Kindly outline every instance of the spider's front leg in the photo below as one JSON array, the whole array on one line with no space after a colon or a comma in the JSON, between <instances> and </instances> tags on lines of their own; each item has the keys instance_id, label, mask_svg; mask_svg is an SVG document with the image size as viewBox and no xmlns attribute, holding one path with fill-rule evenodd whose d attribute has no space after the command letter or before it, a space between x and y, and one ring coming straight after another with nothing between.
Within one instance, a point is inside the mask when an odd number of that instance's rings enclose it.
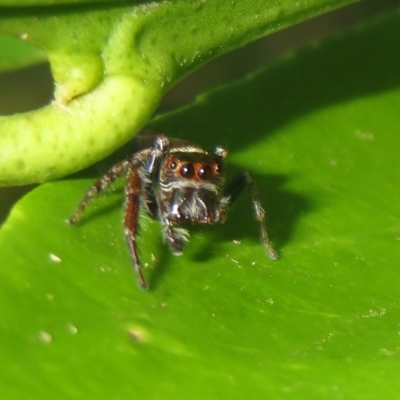
<instances>
[{"instance_id":1,"label":"spider's front leg","mask_svg":"<svg viewBox=\"0 0 400 400\"><path fill-rule=\"evenodd\" d=\"M69 225L74 225L78 223L88 203L99 194L109 187L111 183L124 174L132 163L129 159L126 159L116 164L103 176L91 186L82 199L72 217L68 221Z\"/></svg>"},{"instance_id":2,"label":"spider's front leg","mask_svg":"<svg viewBox=\"0 0 400 400\"><path fill-rule=\"evenodd\" d=\"M125 188L125 207L124 228L124 232L135 271L141 288L146 290L148 286L141 270L141 265L139 257L136 238L138 231L138 225L140 202L140 198L141 184L139 172L137 167L133 167L128 171Z\"/></svg>"},{"instance_id":3,"label":"spider's front leg","mask_svg":"<svg viewBox=\"0 0 400 400\"><path fill-rule=\"evenodd\" d=\"M189 240L189 234L188 230L174 226L172 222L166 217L160 219L163 225L163 236L170 249L173 254L178 256L183 254L183 250L186 244Z\"/></svg>"},{"instance_id":4,"label":"spider's front leg","mask_svg":"<svg viewBox=\"0 0 400 400\"><path fill-rule=\"evenodd\" d=\"M152 173L153 169L154 169L155 161L160 158L163 154L164 150L168 145L169 143L168 139L165 135L161 134L156 134L153 140L153 142L151 150L148 156L147 164L146 166L146 170L148 173ZM141 136L146 134L147 133L142 133L144 134L140 135L138 140L140 140Z\"/></svg>"},{"instance_id":5,"label":"spider's front leg","mask_svg":"<svg viewBox=\"0 0 400 400\"><path fill-rule=\"evenodd\" d=\"M271 259L278 259L278 254L273 248L268 236L265 220L265 212L260 202L257 188L255 183L251 175L247 172L243 172L238 175L228 186L224 193L223 199L227 199L231 205L246 186L252 201L254 214L256 219L259 223L261 230L261 241L268 254Z\"/></svg>"}]
</instances>

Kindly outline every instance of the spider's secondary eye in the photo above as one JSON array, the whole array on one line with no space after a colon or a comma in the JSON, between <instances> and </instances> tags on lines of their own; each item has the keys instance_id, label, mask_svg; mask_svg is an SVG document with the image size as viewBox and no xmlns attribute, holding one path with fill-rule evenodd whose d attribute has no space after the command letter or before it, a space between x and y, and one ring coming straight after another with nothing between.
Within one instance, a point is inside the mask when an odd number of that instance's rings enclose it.
<instances>
[{"instance_id":1,"label":"spider's secondary eye","mask_svg":"<svg viewBox=\"0 0 400 400\"><path fill-rule=\"evenodd\" d=\"M172 170L176 170L177 166L177 162L175 161L170 161L169 165L167 166Z\"/></svg>"},{"instance_id":2,"label":"spider's secondary eye","mask_svg":"<svg viewBox=\"0 0 400 400\"><path fill-rule=\"evenodd\" d=\"M224 171L223 170L222 164L218 164L220 163L216 164L214 168L216 173L220 174Z\"/></svg>"},{"instance_id":3,"label":"spider's secondary eye","mask_svg":"<svg viewBox=\"0 0 400 400\"><path fill-rule=\"evenodd\" d=\"M205 180L209 179L212 175L212 170L210 166L208 165L202 165L198 170L198 177L199 175L200 179Z\"/></svg>"},{"instance_id":4,"label":"spider's secondary eye","mask_svg":"<svg viewBox=\"0 0 400 400\"><path fill-rule=\"evenodd\" d=\"M194 169L193 165L189 163L190 164L186 164L181 167L180 172L181 176L189 179L194 177Z\"/></svg>"}]
</instances>

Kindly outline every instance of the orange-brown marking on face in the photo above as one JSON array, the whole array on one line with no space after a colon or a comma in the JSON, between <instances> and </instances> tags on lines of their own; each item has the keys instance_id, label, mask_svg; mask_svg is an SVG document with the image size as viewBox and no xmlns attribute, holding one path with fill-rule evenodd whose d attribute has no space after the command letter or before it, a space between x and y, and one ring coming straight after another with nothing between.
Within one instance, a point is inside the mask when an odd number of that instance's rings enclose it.
<instances>
[{"instance_id":1,"label":"orange-brown marking on face","mask_svg":"<svg viewBox=\"0 0 400 400\"><path fill-rule=\"evenodd\" d=\"M182 179L188 180L192 180L198 182L204 182L208 181L222 173L222 165L218 162L211 163L197 162L183 161L172 156L170 156L166 161L165 166L172 171L177 172Z\"/></svg>"}]
</instances>

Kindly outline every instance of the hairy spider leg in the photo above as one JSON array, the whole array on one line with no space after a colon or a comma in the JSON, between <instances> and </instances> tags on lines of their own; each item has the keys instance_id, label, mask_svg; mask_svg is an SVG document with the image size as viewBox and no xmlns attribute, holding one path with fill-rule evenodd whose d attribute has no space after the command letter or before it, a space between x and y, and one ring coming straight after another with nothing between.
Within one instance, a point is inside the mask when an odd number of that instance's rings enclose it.
<instances>
[{"instance_id":1,"label":"hairy spider leg","mask_svg":"<svg viewBox=\"0 0 400 400\"><path fill-rule=\"evenodd\" d=\"M260 202L256 184L251 175L247 172L242 172L235 177L225 190L223 198L228 198L231 205L234 202L245 187L247 187L253 206L254 215L260 226L261 230L261 241L271 259L278 259L278 254L273 248L267 233L267 230L265 220L265 212Z\"/></svg>"},{"instance_id":2,"label":"hairy spider leg","mask_svg":"<svg viewBox=\"0 0 400 400\"><path fill-rule=\"evenodd\" d=\"M175 227L168 217L162 217L162 215L167 215L168 212L160 199L160 194L156 191L156 200L157 206L160 211L158 217L162 224L163 228L163 236L171 251L175 255L182 255L184 246L189 241L189 232L185 229ZM162 157L164 151L169 145L169 140L165 135L157 134L154 137L153 145L150 152L149 152L146 166L146 170L148 174L152 173L154 169L156 160ZM140 140L147 137L143 134L138 134L138 140Z\"/></svg>"},{"instance_id":3,"label":"hairy spider leg","mask_svg":"<svg viewBox=\"0 0 400 400\"><path fill-rule=\"evenodd\" d=\"M71 218L67 221L70 225L74 225L78 223L88 203L99 194L109 187L111 183L115 181L118 178L125 174L128 169L132 164L132 162L130 159L126 159L116 164L104 175L90 187L86 193L77 207L75 212Z\"/></svg>"},{"instance_id":4,"label":"hairy spider leg","mask_svg":"<svg viewBox=\"0 0 400 400\"><path fill-rule=\"evenodd\" d=\"M153 170L155 165L155 161L162 156L164 150L169 144L168 138L163 135L159 134L159 135L155 136L153 146L148 156L148 160L147 162L146 169L148 173L152 173Z\"/></svg>"},{"instance_id":5,"label":"hairy spider leg","mask_svg":"<svg viewBox=\"0 0 400 400\"><path fill-rule=\"evenodd\" d=\"M124 232L135 271L141 288L145 290L148 288L147 282L142 274L136 239L138 230L138 225L141 190L141 184L139 172L137 166L131 168L128 172L125 187L125 205Z\"/></svg>"}]
</instances>

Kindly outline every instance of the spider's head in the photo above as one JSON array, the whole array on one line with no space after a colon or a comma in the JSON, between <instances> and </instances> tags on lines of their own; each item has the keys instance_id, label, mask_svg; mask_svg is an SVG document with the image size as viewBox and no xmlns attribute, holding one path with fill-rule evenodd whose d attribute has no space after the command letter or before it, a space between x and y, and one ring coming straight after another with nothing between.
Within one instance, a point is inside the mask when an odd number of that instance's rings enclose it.
<instances>
[{"instance_id":1,"label":"spider's head","mask_svg":"<svg viewBox=\"0 0 400 400\"><path fill-rule=\"evenodd\" d=\"M223 164L226 153L226 149L218 148L212 153L201 151L174 151L167 154L160 167L159 186L164 193L165 199L168 203L169 217L173 220L179 223L189 222L196 223L213 223L222 219L221 204L220 205L221 193L224 182L224 171Z\"/></svg>"}]
</instances>

